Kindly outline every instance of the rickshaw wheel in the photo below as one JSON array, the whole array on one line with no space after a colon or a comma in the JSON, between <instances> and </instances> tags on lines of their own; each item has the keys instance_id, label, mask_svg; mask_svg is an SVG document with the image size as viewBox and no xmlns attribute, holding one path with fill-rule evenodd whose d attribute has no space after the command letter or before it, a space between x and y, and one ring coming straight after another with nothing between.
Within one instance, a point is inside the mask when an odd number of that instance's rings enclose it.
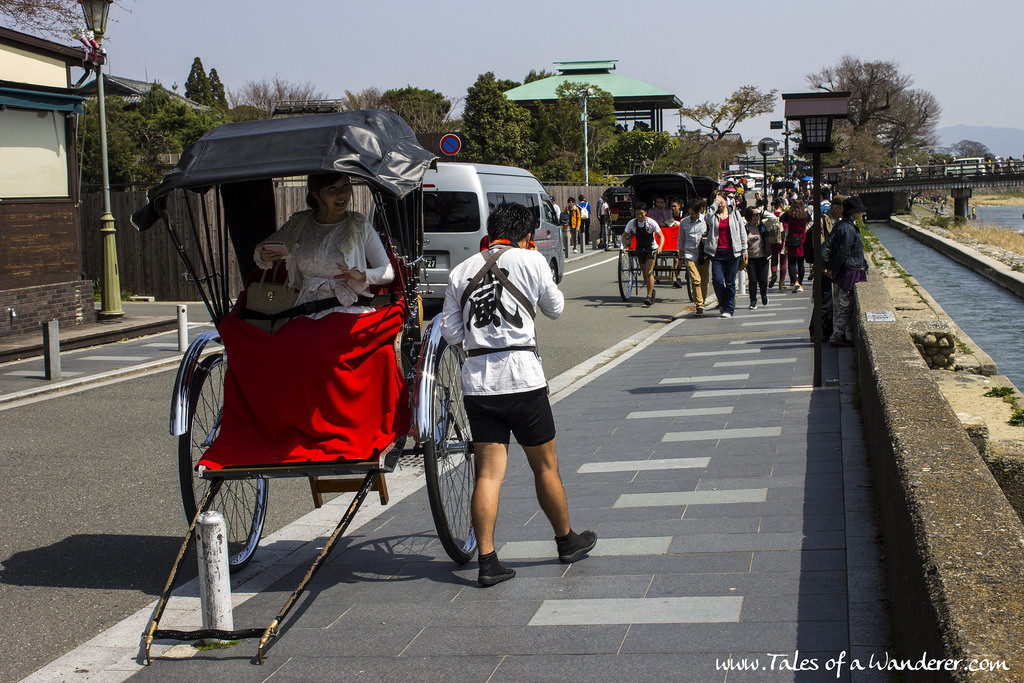
<instances>
[{"instance_id":1,"label":"rickshaw wheel","mask_svg":"<svg viewBox=\"0 0 1024 683\"><path fill-rule=\"evenodd\" d=\"M223 404L223 385L227 363L223 354L219 353L204 358L196 369L188 395L188 429L179 438L178 460L181 494L186 517L190 523L197 513L197 503L201 500L209 486L209 482L196 476L195 467L219 431ZM227 528L229 563L232 572L242 569L254 555L261 536L266 514L268 494L268 481L264 478L225 480L211 508L223 514Z\"/></svg>"},{"instance_id":2,"label":"rickshaw wheel","mask_svg":"<svg viewBox=\"0 0 1024 683\"><path fill-rule=\"evenodd\" d=\"M475 463L468 420L464 406L461 385L461 370L466 358L462 349L448 345L442 341L438 348L437 359L432 365L434 377L432 396L433 407L429 438L424 441L424 464L429 502L439 539L450 558L461 565L472 559L476 547L476 538L473 532L470 506L475 480Z\"/></svg>"},{"instance_id":3,"label":"rickshaw wheel","mask_svg":"<svg viewBox=\"0 0 1024 683\"><path fill-rule=\"evenodd\" d=\"M617 265L618 269L618 283L620 295L622 301L629 301L633 293L638 290L638 265L633 254L622 249L619 253Z\"/></svg>"}]
</instances>

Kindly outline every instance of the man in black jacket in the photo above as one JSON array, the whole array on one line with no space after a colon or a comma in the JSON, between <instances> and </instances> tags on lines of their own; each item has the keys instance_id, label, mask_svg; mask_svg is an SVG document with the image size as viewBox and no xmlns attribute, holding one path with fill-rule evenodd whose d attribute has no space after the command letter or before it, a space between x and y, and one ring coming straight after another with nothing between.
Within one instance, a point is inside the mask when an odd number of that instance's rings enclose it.
<instances>
[{"instance_id":1,"label":"man in black jacket","mask_svg":"<svg viewBox=\"0 0 1024 683\"><path fill-rule=\"evenodd\" d=\"M823 254L823 262L826 268L825 273L833 282L835 286L833 301L833 330L830 340L830 345L842 347L851 347L854 343L846 338L846 328L852 312L853 302L853 290L856 283L866 281L867 262L864 255L863 242L856 222L865 218L866 208L861 199L855 195L843 201L843 216L833 229L827 248Z\"/></svg>"}]
</instances>

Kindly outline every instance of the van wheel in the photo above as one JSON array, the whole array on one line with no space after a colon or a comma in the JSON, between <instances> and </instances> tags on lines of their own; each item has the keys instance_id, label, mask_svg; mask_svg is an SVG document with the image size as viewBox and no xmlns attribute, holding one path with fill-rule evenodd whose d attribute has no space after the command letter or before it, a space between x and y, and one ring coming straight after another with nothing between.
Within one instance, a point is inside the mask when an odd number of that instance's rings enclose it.
<instances>
[{"instance_id":1,"label":"van wheel","mask_svg":"<svg viewBox=\"0 0 1024 683\"><path fill-rule=\"evenodd\" d=\"M553 278L555 283L559 285L562 280L562 274L559 270L557 260L558 259L552 258L550 262L550 266Z\"/></svg>"}]
</instances>

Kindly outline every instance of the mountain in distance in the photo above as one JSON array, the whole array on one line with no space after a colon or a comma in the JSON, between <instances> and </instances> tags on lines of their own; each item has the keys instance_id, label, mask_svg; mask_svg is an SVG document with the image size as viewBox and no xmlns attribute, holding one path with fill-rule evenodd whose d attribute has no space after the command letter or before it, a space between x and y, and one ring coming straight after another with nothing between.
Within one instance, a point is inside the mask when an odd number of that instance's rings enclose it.
<instances>
[{"instance_id":1,"label":"mountain in distance","mask_svg":"<svg viewBox=\"0 0 1024 683\"><path fill-rule=\"evenodd\" d=\"M940 147L947 147L962 140L970 140L984 144L993 154L1003 157L1012 156L1019 159L1024 157L1024 129L1017 128L982 126L956 125L936 129Z\"/></svg>"}]
</instances>

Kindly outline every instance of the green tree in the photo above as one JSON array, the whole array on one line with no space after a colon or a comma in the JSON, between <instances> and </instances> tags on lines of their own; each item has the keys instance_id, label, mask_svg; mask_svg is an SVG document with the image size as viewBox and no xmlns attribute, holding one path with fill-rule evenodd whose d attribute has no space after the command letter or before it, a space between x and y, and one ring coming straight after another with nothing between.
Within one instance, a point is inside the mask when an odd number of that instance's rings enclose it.
<instances>
[{"instance_id":1,"label":"green tree","mask_svg":"<svg viewBox=\"0 0 1024 683\"><path fill-rule=\"evenodd\" d=\"M774 111L777 89L764 93L754 86L746 85L734 91L724 103L718 104L706 101L698 105L680 108L679 113L685 118L692 120L698 124L714 142L718 142L731 133L737 124L752 117Z\"/></svg>"},{"instance_id":2,"label":"green tree","mask_svg":"<svg viewBox=\"0 0 1024 683\"><path fill-rule=\"evenodd\" d=\"M530 166L535 148L531 138L529 111L505 98L504 92L519 84L509 86L509 81L499 81L491 71L480 75L475 83L468 88L461 132L465 148L464 154L469 161L515 166Z\"/></svg>"},{"instance_id":3,"label":"green tree","mask_svg":"<svg viewBox=\"0 0 1024 683\"><path fill-rule=\"evenodd\" d=\"M382 108L401 116L417 133L434 133L443 131L447 126L453 103L441 93L431 90L406 86L406 88L386 90L381 96Z\"/></svg>"},{"instance_id":4,"label":"green tree","mask_svg":"<svg viewBox=\"0 0 1024 683\"><path fill-rule=\"evenodd\" d=\"M607 146L602 157L603 164L611 174L632 174L652 169L655 163L671 151L676 143L667 132L634 130L619 133L611 144Z\"/></svg>"},{"instance_id":5,"label":"green tree","mask_svg":"<svg viewBox=\"0 0 1024 683\"><path fill-rule=\"evenodd\" d=\"M555 76L558 74L543 69L539 71L531 69L527 76L523 79L523 84L527 84L536 81Z\"/></svg>"},{"instance_id":6,"label":"green tree","mask_svg":"<svg viewBox=\"0 0 1024 683\"><path fill-rule=\"evenodd\" d=\"M590 91L587 97L587 114L588 154L592 172L603 149L615 138L615 118L613 98L609 93L587 83L574 83L566 80L555 89L558 100L549 105L538 103L532 122L532 134L536 149L535 168L546 181L567 180L583 180L583 158L584 160L582 113L584 93ZM552 173L562 173L566 168L573 169L569 176L554 177Z\"/></svg>"},{"instance_id":7,"label":"green tree","mask_svg":"<svg viewBox=\"0 0 1024 683\"><path fill-rule=\"evenodd\" d=\"M184 93L185 97L197 103L210 106L212 101L212 92L210 80L207 76L200 58L195 57L188 77L185 82L185 89Z\"/></svg>"},{"instance_id":8,"label":"green tree","mask_svg":"<svg viewBox=\"0 0 1024 683\"><path fill-rule=\"evenodd\" d=\"M209 130L226 121L226 114L216 109L197 110L156 83L142 98L138 104L128 103L123 98L112 96L106 98L108 152L108 162L111 186L145 189L158 183L171 168L173 155L179 153ZM100 185L101 171L99 154L98 119L95 101L89 101L84 124L79 136L82 156L82 177L84 185Z\"/></svg>"},{"instance_id":9,"label":"green tree","mask_svg":"<svg viewBox=\"0 0 1024 683\"><path fill-rule=\"evenodd\" d=\"M208 105L223 111L228 111L228 104L226 94L226 90L215 68L209 71L209 80L211 95L211 99Z\"/></svg>"}]
</instances>

